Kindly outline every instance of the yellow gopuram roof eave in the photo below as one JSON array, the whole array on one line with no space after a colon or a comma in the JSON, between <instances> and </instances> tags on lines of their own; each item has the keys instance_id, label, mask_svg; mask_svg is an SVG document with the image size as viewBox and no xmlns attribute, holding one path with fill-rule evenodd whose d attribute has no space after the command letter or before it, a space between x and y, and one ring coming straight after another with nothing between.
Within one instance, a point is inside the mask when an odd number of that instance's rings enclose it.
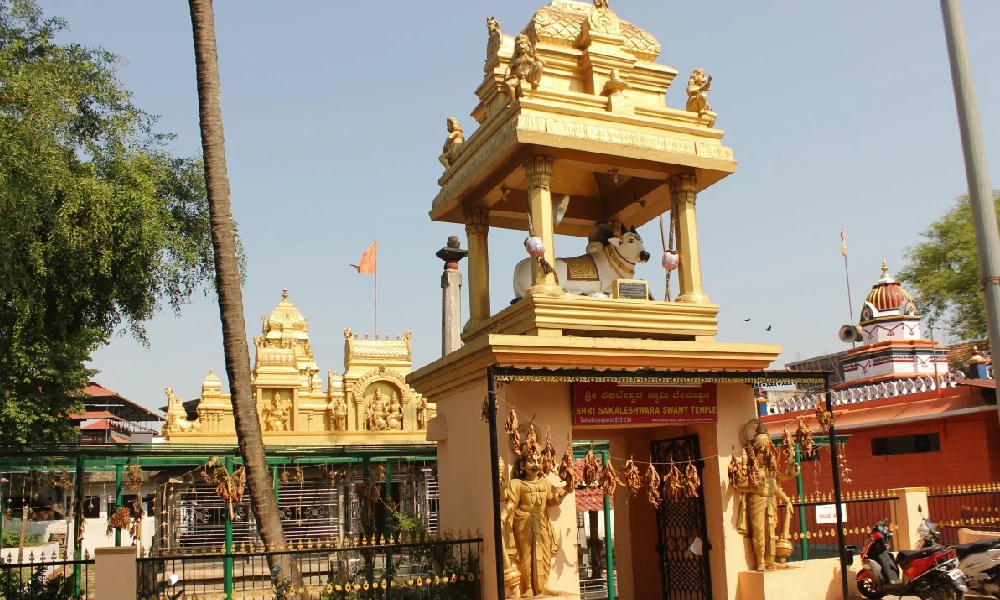
<instances>
[{"instance_id":1,"label":"yellow gopuram roof eave","mask_svg":"<svg viewBox=\"0 0 1000 600\"><path fill-rule=\"evenodd\" d=\"M456 351L413 372L406 379L409 385L431 401L451 395L462 389L484 382L487 368L492 365L516 367L559 369L635 370L639 366L657 370L706 369L753 370L766 368L777 359L781 352L781 346L768 344L728 343L708 341L662 341L642 339L601 338L567 336L533 336L492 334L481 336Z\"/></svg>"},{"instance_id":2,"label":"yellow gopuram roof eave","mask_svg":"<svg viewBox=\"0 0 1000 600\"><path fill-rule=\"evenodd\" d=\"M587 236L596 221L625 222L638 226L650 221L669 209L670 200L666 180L680 173L697 174L697 191L702 191L736 171L737 165L732 150L720 143L724 132L697 124L696 115L671 108L637 108L635 115L627 117L601 112L586 104L600 101L600 97L562 92L550 99L540 90L531 99L523 98L514 103L502 116L485 123L470 139L456 161L439 180L441 187L428 213L433 221L465 223L464 209L475 207L491 208L490 226L523 230L527 225L522 202L511 211L495 210L503 198L500 186L523 193L523 175L519 166L537 150L584 173L589 172L601 176L613 170L624 178L635 177L640 182L637 190L623 184L618 192L599 197L581 198L570 189L560 189L558 180L553 183L552 195L571 194L572 202L570 213L556 230L557 234ZM566 106L567 95L576 98L578 106Z\"/></svg>"}]
</instances>

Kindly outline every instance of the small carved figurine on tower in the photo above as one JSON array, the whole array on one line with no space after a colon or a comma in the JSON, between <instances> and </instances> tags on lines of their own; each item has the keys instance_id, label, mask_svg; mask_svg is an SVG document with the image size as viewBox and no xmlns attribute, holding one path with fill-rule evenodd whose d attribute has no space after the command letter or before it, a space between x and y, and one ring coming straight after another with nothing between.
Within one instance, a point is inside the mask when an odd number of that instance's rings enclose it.
<instances>
[{"instance_id":1,"label":"small carved figurine on tower","mask_svg":"<svg viewBox=\"0 0 1000 600\"><path fill-rule=\"evenodd\" d=\"M509 64L504 77L504 85L509 96L508 105L523 95L523 84L528 82L534 90L540 83L545 63L535 55L535 46L527 35L522 33L515 40L514 54Z\"/></svg>"},{"instance_id":2,"label":"small carved figurine on tower","mask_svg":"<svg viewBox=\"0 0 1000 600\"><path fill-rule=\"evenodd\" d=\"M448 135L444 144L442 154L438 157L441 163L447 170L453 164L461 149L464 142L464 132L456 117L448 117L447 122Z\"/></svg>"},{"instance_id":3,"label":"small carved figurine on tower","mask_svg":"<svg viewBox=\"0 0 1000 600\"><path fill-rule=\"evenodd\" d=\"M715 121L715 114L708 105L707 94L711 89L712 77L706 74L705 68L699 68L692 72L688 82L687 91L688 98L685 109L689 112L694 112L698 113L699 117L708 115L709 119L709 127L713 126Z\"/></svg>"},{"instance_id":4,"label":"small carved figurine on tower","mask_svg":"<svg viewBox=\"0 0 1000 600\"><path fill-rule=\"evenodd\" d=\"M502 45L502 36L499 22L492 16L487 18L488 38L486 58L484 70L488 72L490 64L497 55Z\"/></svg>"},{"instance_id":5,"label":"small carved figurine on tower","mask_svg":"<svg viewBox=\"0 0 1000 600\"><path fill-rule=\"evenodd\" d=\"M419 397L416 403L416 408L417 430L423 430L427 428L427 411L428 413L427 401L423 397Z\"/></svg>"}]
</instances>

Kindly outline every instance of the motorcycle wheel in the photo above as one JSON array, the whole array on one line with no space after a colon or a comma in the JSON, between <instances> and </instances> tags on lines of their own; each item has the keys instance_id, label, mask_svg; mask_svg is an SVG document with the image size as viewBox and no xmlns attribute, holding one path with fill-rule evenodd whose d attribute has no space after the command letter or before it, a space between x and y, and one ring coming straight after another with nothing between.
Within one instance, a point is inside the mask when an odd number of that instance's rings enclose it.
<instances>
[{"instance_id":1,"label":"motorcycle wheel","mask_svg":"<svg viewBox=\"0 0 1000 600\"><path fill-rule=\"evenodd\" d=\"M884 593L881 592L873 581L869 579L861 579L857 581L857 589L863 597L869 600L879 600L884 597Z\"/></svg>"}]
</instances>

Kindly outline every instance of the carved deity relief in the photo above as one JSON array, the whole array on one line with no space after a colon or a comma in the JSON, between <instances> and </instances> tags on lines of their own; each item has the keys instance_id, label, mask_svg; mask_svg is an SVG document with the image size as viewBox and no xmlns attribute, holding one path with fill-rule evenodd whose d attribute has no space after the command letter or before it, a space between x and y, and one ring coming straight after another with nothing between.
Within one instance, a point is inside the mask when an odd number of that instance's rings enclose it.
<instances>
[{"instance_id":1,"label":"carved deity relief","mask_svg":"<svg viewBox=\"0 0 1000 600\"><path fill-rule=\"evenodd\" d=\"M343 398L335 397L330 400L327 406L327 410L330 420L332 430L337 431L347 431L347 419L348 415L347 404Z\"/></svg>"},{"instance_id":2,"label":"carved deity relief","mask_svg":"<svg viewBox=\"0 0 1000 600\"><path fill-rule=\"evenodd\" d=\"M374 431L403 430L403 417L402 406L399 396L394 389L389 397L384 396L380 388L376 388L373 395L365 395L364 406L364 430Z\"/></svg>"},{"instance_id":3,"label":"carved deity relief","mask_svg":"<svg viewBox=\"0 0 1000 600\"><path fill-rule=\"evenodd\" d=\"M424 430L427 428L428 414L427 400L421 397L417 399L416 408L416 425L418 430Z\"/></svg>"},{"instance_id":4,"label":"carved deity relief","mask_svg":"<svg viewBox=\"0 0 1000 600\"><path fill-rule=\"evenodd\" d=\"M275 391L271 399L270 404L264 407L261 416L265 431L274 432L289 430L289 415L291 403L290 400L283 399L279 392Z\"/></svg>"}]
</instances>

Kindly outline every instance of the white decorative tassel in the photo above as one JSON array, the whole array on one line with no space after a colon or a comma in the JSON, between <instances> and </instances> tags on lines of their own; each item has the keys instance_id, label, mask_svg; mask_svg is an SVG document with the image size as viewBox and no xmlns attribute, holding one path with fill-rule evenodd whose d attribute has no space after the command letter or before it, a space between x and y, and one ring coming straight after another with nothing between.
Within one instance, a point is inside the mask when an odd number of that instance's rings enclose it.
<instances>
[{"instance_id":1,"label":"white decorative tassel","mask_svg":"<svg viewBox=\"0 0 1000 600\"><path fill-rule=\"evenodd\" d=\"M667 251L663 253L662 261L662 265L666 270L671 271L677 268L679 264L679 256L676 252Z\"/></svg>"},{"instance_id":2,"label":"white decorative tassel","mask_svg":"<svg viewBox=\"0 0 1000 600\"><path fill-rule=\"evenodd\" d=\"M545 249L541 238L536 236L530 236L525 239L524 244L528 253L531 257L536 258L544 255Z\"/></svg>"}]
</instances>

